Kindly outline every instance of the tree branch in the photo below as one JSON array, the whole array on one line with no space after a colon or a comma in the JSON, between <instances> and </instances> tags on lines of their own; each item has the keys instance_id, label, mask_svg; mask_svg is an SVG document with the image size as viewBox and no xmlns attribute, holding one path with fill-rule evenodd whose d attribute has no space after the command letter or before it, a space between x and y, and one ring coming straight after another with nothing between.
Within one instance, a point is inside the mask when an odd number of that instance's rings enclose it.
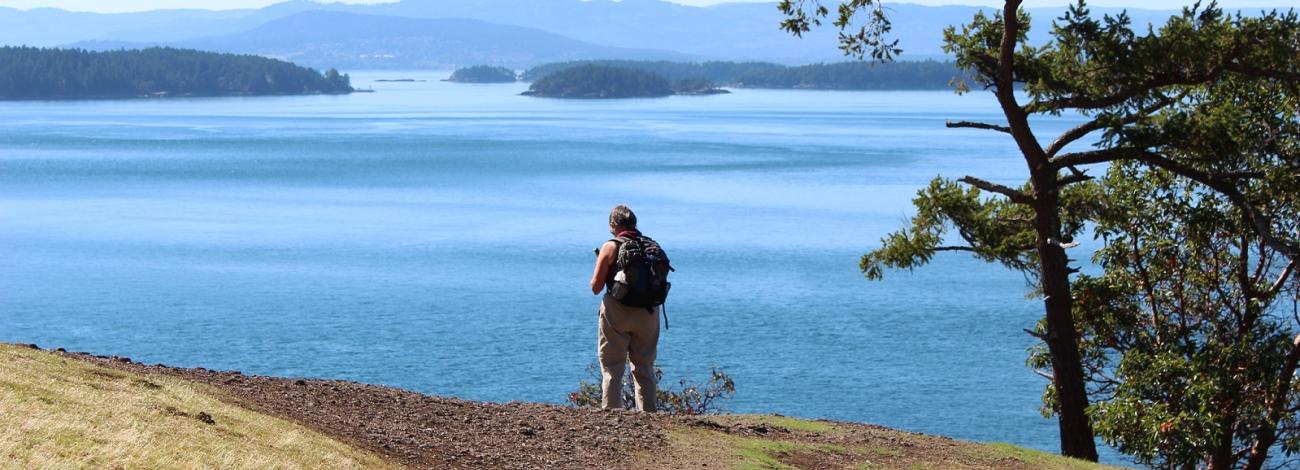
<instances>
[{"instance_id":1,"label":"tree branch","mask_svg":"<svg viewBox=\"0 0 1300 470\"><path fill-rule=\"evenodd\" d=\"M990 130L1011 134L1010 127L979 122L963 121L953 121L949 120L945 124L947 128L972 128Z\"/></svg>"},{"instance_id":2,"label":"tree branch","mask_svg":"<svg viewBox=\"0 0 1300 470\"><path fill-rule=\"evenodd\" d=\"M953 251L974 252L976 251L974 247L966 246L940 246L935 248L931 251L939 252L946 251Z\"/></svg>"},{"instance_id":3,"label":"tree branch","mask_svg":"<svg viewBox=\"0 0 1300 470\"><path fill-rule=\"evenodd\" d=\"M993 71L988 75L995 75L998 68L998 59L992 55L988 54L981 50L972 50L968 52L970 56L990 71Z\"/></svg>"},{"instance_id":4,"label":"tree branch","mask_svg":"<svg viewBox=\"0 0 1300 470\"><path fill-rule=\"evenodd\" d=\"M1006 196L1013 202L1021 204L1028 204L1032 203L1032 198L1027 194L1021 191L1008 187L970 176L966 176L958 180L958 181L975 187L982 190L1000 194Z\"/></svg>"},{"instance_id":5,"label":"tree branch","mask_svg":"<svg viewBox=\"0 0 1300 470\"><path fill-rule=\"evenodd\" d=\"M1073 166L1127 160L1139 161L1149 166L1163 169L1197 182L1225 196L1248 217L1257 233L1269 247L1289 258L1293 262L1300 260L1300 244L1279 237L1273 232L1270 219L1251 203L1237 187L1234 181L1243 178L1256 177L1258 173L1248 172L1209 173L1147 150L1125 147L1117 147L1105 149L1071 153L1058 156L1050 162L1056 170Z\"/></svg>"},{"instance_id":6,"label":"tree branch","mask_svg":"<svg viewBox=\"0 0 1300 470\"><path fill-rule=\"evenodd\" d=\"M1059 179L1057 183L1057 187L1063 187L1068 185L1082 182L1092 180L1095 178L1082 172L1079 172Z\"/></svg>"},{"instance_id":7,"label":"tree branch","mask_svg":"<svg viewBox=\"0 0 1300 470\"><path fill-rule=\"evenodd\" d=\"M1225 67L1228 58L1210 67L1204 73L1183 75L1170 74L1154 76L1134 86L1128 87L1110 95L1097 97L1075 96L1031 103L1025 106L1025 111L1029 113L1038 113L1056 111L1067 109L1104 109L1119 105L1130 99L1163 87L1177 85L1195 85L1207 82L1219 76Z\"/></svg>"},{"instance_id":8,"label":"tree branch","mask_svg":"<svg viewBox=\"0 0 1300 470\"><path fill-rule=\"evenodd\" d=\"M1249 458L1244 468L1250 470L1259 470L1266 461L1269 448L1277 441L1277 427L1287 404L1292 381L1300 361L1300 335L1293 341L1293 348L1287 356L1283 368L1279 372L1278 381L1272 394L1268 399L1268 414L1257 435L1251 447Z\"/></svg>"},{"instance_id":9,"label":"tree branch","mask_svg":"<svg viewBox=\"0 0 1300 470\"><path fill-rule=\"evenodd\" d=\"M1103 163L1126 159L1133 159L1137 153L1143 152L1142 150L1122 147L1111 148L1069 153L1057 156L1051 159L1051 164L1058 170L1075 166Z\"/></svg>"},{"instance_id":10,"label":"tree branch","mask_svg":"<svg viewBox=\"0 0 1300 470\"><path fill-rule=\"evenodd\" d=\"M1131 157L1150 166L1161 168L1200 183L1224 195L1251 220L1257 233L1269 247L1286 256L1293 262L1300 260L1300 244L1280 238L1273 233L1270 219L1251 203L1231 180L1235 178L1204 172L1152 152L1138 151Z\"/></svg>"},{"instance_id":11,"label":"tree branch","mask_svg":"<svg viewBox=\"0 0 1300 470\"><path fill-rule=\"evenodd\" d=\"M1267 292L1267 296L1270 298L1277 295L1283 288L1287 279L1291 276L1296 266L1296 261L1292 260L1284 269Z\"/></svg>"},{"instance_id":12,"label":"tree branch","mask_svg":"<svg viewBox=\"0 0 1300 470\"><path fill-rule=\"evenodd\" d=\"M1059 136L1045 151L1049 157L1053 157L1065 147L1092 132L1107 126L1099 117L1069 130ZM1151 105L1143 108L1121 120L1119 124L1124 125L1131 124L1138 121L1156 111L1174 103L1186 96L1187 92L1183 92L1176 98L1165 96Z\"/></svg>"},{"instance_id":13,"label":"tree branch","mask_svg":"<svg viewBox=\"0 0 1300 470\"><path fill-rule=\"evenodd\" d=\"M1192 180L1220 193L1245 213L1255 227L1255 231L1268 245L1294 262L1300 259L1300 245L1291 240L1283 240L1273 233L1273 224L1266 215L1261 213L1229 179L1216 174L1206 173L1152 152L1139 152L1135 159L1149 165L1159 167Z\"/></svg>"}]
</instances>

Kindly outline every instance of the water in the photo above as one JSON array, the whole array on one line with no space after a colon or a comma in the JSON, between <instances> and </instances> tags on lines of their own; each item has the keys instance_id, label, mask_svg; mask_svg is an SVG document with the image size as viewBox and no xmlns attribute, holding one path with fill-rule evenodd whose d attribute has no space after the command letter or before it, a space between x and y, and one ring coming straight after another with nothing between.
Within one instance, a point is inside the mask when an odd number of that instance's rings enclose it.
<instances>
[{"instance_id":1,"label":"water","mask_svg":"<svg viewBox=\"0 0 1300 470\"><path fill-rule=\"evenodd\" d=\"M558 101L517 96L525 85L463 85L437 81L445 72L355 73L356 84L378 92L345 96L2 103L0 111L0 340L128 356L144 361L276 375L341 378L477 400L563 402L595 357L597 300L588 291L594 248L607 239L606 214L615 203L634 207L646 233L661 241L678 267L659 362L669 377L705 378L711 363L727 369L738 385L730 410L861 421L979 441L1004 441L1050 451L1057 449L1056 424L1038 413L1044 382L1023 364L1033 338L1024 333L1042 314L1022 275L957 254L940 254L928 268L869 283L858 273L857 258L905 221L913 194L935 176L975 175L1011 185L1020 183L1024 165L1005 136L985 131L944 129L944 119L1000 121L997 106L984 94L958 97L949 92L738 91L731 95L612 101ZM402 76L430 80L413 83L374 82ZM1071 119L1038 123L1045 129L1061 130Z\"/></svg>"}]
</instances>

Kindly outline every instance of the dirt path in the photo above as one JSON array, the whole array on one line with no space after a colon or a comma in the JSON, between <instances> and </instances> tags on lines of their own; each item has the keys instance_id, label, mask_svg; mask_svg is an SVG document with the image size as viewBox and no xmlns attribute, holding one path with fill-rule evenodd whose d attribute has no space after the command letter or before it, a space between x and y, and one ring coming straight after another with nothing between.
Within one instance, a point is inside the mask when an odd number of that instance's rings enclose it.
<instances>
[{"instance_id":1,"label":"dirt path","mask_svg":"<svg viewBox=\"0 0 1300 470\"><path fill-rule=\"evenodd\" d=\"M211 385L235 403L260 412L284 417L413 467L446 469L627 468L638 465L628 450L653 451L667 446L662 424L667 417L619 411L603 411L524 403L496 404L429 396L398 389L343 381L291 379L244 375L239 373L138 364L123 358L100 357L79 353L63 353L69 356L108 367L146 374L165 374Z\"/></svg>"}]
</instances>

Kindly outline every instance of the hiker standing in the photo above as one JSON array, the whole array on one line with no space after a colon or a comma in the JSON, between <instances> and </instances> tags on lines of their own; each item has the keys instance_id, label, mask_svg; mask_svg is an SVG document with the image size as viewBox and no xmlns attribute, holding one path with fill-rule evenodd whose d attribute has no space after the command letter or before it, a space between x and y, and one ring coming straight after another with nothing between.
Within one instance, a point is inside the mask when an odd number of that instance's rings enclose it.
<instances>
[{"instance_id":1,"label":"hiker standing","mask_svg":"<svg viewBox=\"0 0 1300 470\"><path fill-rule=\"evenodd\" d=\"M615 237L599 247L591 287L593 294L604 292L599 309L598 356L602 371L602 409L623 409L622 380L626 363L631 361L638 411L655 412L657 387L654 366L659 336L659 311L668 291L667 273L671 270L667 257L655 241L643 235L637 228L637 218L630 208L620 204L611 210L609 217L610 232Z\"/></svg>"}]
</instances>

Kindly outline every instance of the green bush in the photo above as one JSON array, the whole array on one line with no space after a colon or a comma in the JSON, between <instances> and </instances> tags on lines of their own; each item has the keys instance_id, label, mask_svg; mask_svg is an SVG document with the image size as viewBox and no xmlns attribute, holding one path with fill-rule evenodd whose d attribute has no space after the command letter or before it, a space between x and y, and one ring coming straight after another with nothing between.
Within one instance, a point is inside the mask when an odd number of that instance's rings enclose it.
<instances>
[{"instance_id":1,"label":"green bush","mask_svg":"<svg viewBox=\"0 0 1300 470\"><path fill-rule=\"evenodd\" d=\"M689 415L717 414L722 411L721 402L731 399L735 393L735 385L729 374L713 365L709 380L703 384L693 383L686 378L679 379L677 387L668 387L664 385L662 368L655 367L656 382L660 385L657 391L657 411L670 414ZM584 380L580 381L578 390L569 394L568 401L572 406L600 408L602 399L600 368L597 362L587 365L587 371L592 381ZM635 409L635 392L629 369L622 381L623 402L626 409Z\"/></svg>"}]
</instances>

